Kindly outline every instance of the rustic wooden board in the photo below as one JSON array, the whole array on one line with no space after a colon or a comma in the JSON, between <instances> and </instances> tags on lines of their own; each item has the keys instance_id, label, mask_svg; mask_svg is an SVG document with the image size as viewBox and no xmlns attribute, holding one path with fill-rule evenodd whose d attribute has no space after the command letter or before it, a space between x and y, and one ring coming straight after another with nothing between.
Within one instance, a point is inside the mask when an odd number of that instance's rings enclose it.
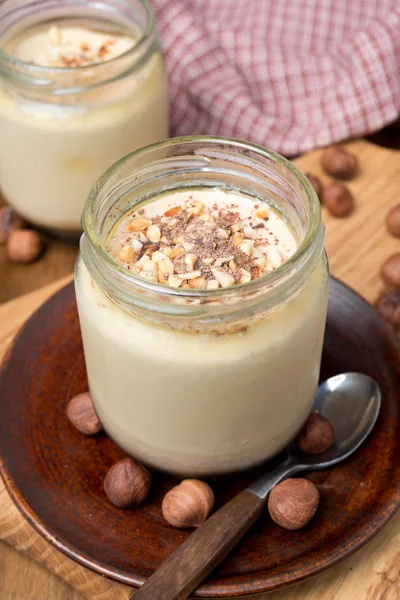
<instances>
[{"instance_id":1,"label":"rustic wooden board","mask_svg":"<svg viewBox=\"0 0 400 600\"><path fill-rule=\"evenodd\" d=\"M334 219L324 212L323 216L327 227L327 247L332 273L370 300L374 299L380 290L379 267L387 255L399 249L399 242L386 232L384 221L388 209L400 200L400 155L398 151L382 148L362 140L345 144L360 157L361 174L349 184L356 198L356 210L352 216L343 220ZM400 511L368 545L341 564L307 582L270 594L268 600L374 600L379 597L394 600L400 597L400 580L398 566L400 562ZM74 587L73 599L86 598L90 600L125 600L133 591L126 586L104 578L77 564L56 550L38 535L19 513L0 481L0 538L43 565ZM39 305L70 278L67 278L0 307L0 359L4 353L16 330ZM49 572L23 561L26 576L34 577L34 582L7 583L7 589L18 590L18 595L8 595L1 581L0 588L2 600L10 600L17 597L41 600L72 600L72 594ZM326 183L329 179L319 168L320 151L315 151L298 159L296 165L317 175ZM7 574L14 568L15 578L22 564L19 556L10 552L7 556Z\"/></svg>"}]
</instances>

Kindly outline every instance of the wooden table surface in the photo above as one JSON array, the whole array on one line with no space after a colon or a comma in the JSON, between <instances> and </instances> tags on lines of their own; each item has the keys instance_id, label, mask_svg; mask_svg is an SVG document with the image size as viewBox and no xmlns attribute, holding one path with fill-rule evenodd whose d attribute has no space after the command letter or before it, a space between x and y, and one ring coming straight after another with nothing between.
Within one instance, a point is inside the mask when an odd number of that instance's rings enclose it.
<instances>
[{"instance_id":1,"label":"wooden table surface","mask_svg":"<svg viewBox=\"0 0 400 600\"><path fill-rule=\"evenodd\" d=\"M27 293L52 282L72 272L78 251L77 245L69 244L44 236L46 243L46 251L43 257L34 263L27 265L21 265L10 262L7 257L5 246L0 246L0 304ZM0 205L3 203L0 198Z\"/></svg>"},{"instance_id":2,"label":"wooden table surface","mask_svg":"<svg viewBox=\"0 0 400 600\"><path fill-rule=\"evenodd\" d=\"M375 155L373 146L362 141L356 141L348 144L359 156L362 167L361 174L350 186L356 194L357 208L351 219L339 220L333 219L324 212L324 217L327 227L327 248L333 273L354 287L371 301L375 298L381 286L378 272L380 263L390 253L398 249L398 241L388 235L384 227L384 218L388 208L399 201L400 179L400 153L391 154L383 148ZM81 594L74 591L65 583L39 565L4 543L0 543L0 600L82 600ZM28 266L12 266L6 258L4 248L0 248L0 303L8 300L71 273L77 252L77 247L50 240L48 252L39 262ZM339 590L339 579L350 573L357 563L355 558L333 569L321 581L320 576L295 588L300 590L289 598L304 598L348 599L336 594L335 589ZM382 580L368 600L382 599L395 600L400 597L400 585L397 572L385 570L383 558L379 557L381 563L371 566ZM322 174L319 168L319 150L294 161L304 170L310 170L327 181L327 177ZM374 172L364 168L365 164L374 166L378 172L387 171L386 185L377 186ZM0 318L5 319L13 310L13 303L0 308ZM321 590L326 587L333 591L328 595L309 595L310 589ZM363 207L363 193L371 199L376 187L376 202L370 201ZM288 597L286 590L272 595L276 600ZM368 596L357 594L357 598L362 600ZM357 586L363 585L358 579Z\"/></svg>"}]
</instances>

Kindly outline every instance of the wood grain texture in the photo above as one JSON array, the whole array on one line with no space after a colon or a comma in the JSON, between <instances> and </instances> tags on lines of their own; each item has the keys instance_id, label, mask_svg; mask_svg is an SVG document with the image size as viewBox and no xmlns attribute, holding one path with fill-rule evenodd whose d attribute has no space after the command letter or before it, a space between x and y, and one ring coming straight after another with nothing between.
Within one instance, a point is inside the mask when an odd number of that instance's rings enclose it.
<instances>
[{"instance_id":1,"label":"wood grain texture","mask_svg":"<svg viewBox=\"0 0 400 600\"><path fill-rule=\"evenodd\" d=\"M26 293L30 290L54 281L72 272L78 251L77 247L54 240L48 243L48 248L44 257L31 265L21 265L12 263L8 260L4 246L0 246L0 302L5 302Z\"/></svg>"},{"instance_id":2,"label":"wood grain texture","mask_svg":"<svg viewBox=\"0 0 400 600\"><path fill-rule=\"evenodd\" d=\"M133 595L140 600L152 600L159 598L165 600L184 600L226 556L260 515L267 501L245 489L215 513L198 529L159 567L138 592Z\"/></svg>"},{"instance_id":3,"label":"wood grain texture","mask_svg":"<svg viewBox=\"0 0 400 600\"><path fill-rule=\"evenodd\" d=\"M51 283L63 277L72 272L78 251L78 244L70 244L48 236L43 233L43 237L45 244L45 252L39 260L33 263L26 265L13 263L8 258L5 244L0 246L0 304L8 301ZM4 206L5 202L0 192L0 207Z\"/></svg>"},{"instance_id":4,"label":"wood grain texture","mask_svg":"<svg viewBox=\"0 0 400 600\"><path fill-rule=\"evenodd\" d=\"M327 230L327 247L332 273L372 301L380 290L379 268L386 256L398 249L399 242L387 233L384 223L387 210L399 201L400 177L400 156L398 152L376 146L364 141L355 141L345 145L358 155L361 163L361 174L348 184L356 197L356 211L350 218L343 220L334 219L322 211ZM131 592L128 587L108 580L75 563L46 543L20 515L0 483L0 538L39 562L71 584L79 592L73 595L65 585L47 571L22 558L4 544L0 544L0 596L2 600L26 599L31 600L97 599L122 600L129 598ZM387 526L365 547L343 563L305 583L268 595L269 600L373 600L377 598L388 600L400 599L400 582L398 566L400 562L400 512ZM15 331L36 307L64 283L54 284L13 302L0 307L0 345L3 351ZM320 151L315 151L294 161L301 169L318 175L325 183L330 179L321 172L319 164Z\"/></svg>"},{"instance_id":5,"label":"wood grain texture","mask_svg":"<svg viewBox=\"0 0 400 600\"><path fill-rule=\"evenodd\" d=\"M127 586L122 585L101 577L92 575L91 571L82 567L53 548L39 535L34 531L27 521L21 520L21 516L10 499L2 483L0 489L0 502L1 510L0 521L1 539L25 554L32 557L41 564L51 570L73 586L80 594L76 596L77 600L83 596L87 598L99 600L122 600L129 597ZM42 576L43 582L38 588L42 595L37 595L38 600L46 598L53 600L63 598L62 594L55 596L55 583L43 583L47 578ZM2 588L7 577L2 573L0 584L0 597L4 600L8 600L6 591ZM24 594L21 589L18 595L14 585L13 592L16 598L35 598L31 591ZM20 581L17 586L26 588ZM125 587L126 594L122 595ZM70 595L73 590L69 590Z\"/></svg>"},{"instance_id":6,"label":"wood grain texture","mask_svg":"<svg viewBox=\"0 0 400 600\"><path fill-rule=\"evenodd\" d=\"M75 591L67 584L55 576L49 577L46 568L38 563L31 560L26 556L6 544L0 543L0 598L10 600L41 600L44 598L57 598L57 600L82 600L81 594Z\"/></svg>"},{"instance_id":7,"label":"wood grain texture","mask_svg":"<svg viewBox=\"0 0 400 600\"><path fill-rule=\"evenodd\" d=\"M0 303L8 302L12 299L28 293L34 290L61 278L72 272L78 251L78 245L68 244L56 239L43 235L46 247L45 253L39 260L31 264L26 265L13 263L8 259L5 245L0 245ZM0 194L0 207L5 204Z\"/></svg>"}]
</instances>

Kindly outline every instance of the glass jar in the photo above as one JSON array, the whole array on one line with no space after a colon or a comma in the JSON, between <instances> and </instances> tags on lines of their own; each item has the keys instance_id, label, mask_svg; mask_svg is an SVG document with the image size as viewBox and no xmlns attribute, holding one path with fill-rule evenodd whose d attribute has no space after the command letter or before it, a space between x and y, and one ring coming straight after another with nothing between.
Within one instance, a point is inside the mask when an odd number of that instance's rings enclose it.
<instances>
[{"instance_id":1,"label":"glass jar","mask_svg":"<svg viewBox=\"0 0 400 600\"><path fill-rule=\"evenodd\" d=\"M76 268L76 291L90 390L99 416L107 433L130 455L151 466L182 475L201 476L226 473L256 465L276 454L293 438L305 421L313 404L318 380L327 307L329 275L324 247L324 233L318 198L308 180L287 160L259 146L231 139L204 137L171 139L140 150L121 160L107 171L92 190L85 207L80 252ZM190 188L220 188L250 195L275 207L291 224L300 242L295 254L274 271L249 283L211 291L175 288L151 282L134 275L119 264L105 249L106 241L114 225L124 213L140 202L149 201L160 194Z\"/></svg>"},{"instance_id":2,"label":"glass jar","mask_svg":"<svg viewBox=\"0 0 400 600\"><path fill-rule=\"evenodd\" d=\"M3 0L0 5L0 186L6 199L21 215L34 224L64 234L81 232L80 220L85 201L95 181L109 165L133 150L166 137L168 132L166 71L160 49L153 12L146 0L105 0L99 3L94 0L36 0L29 2L18 0ZM110 60L82 66L59 67L37 66L14 58L8 49L12 42L41 27L51 30L53 25L83 27L113 35L126 35L135 40L132 48Z\"/></svg>"}]
</instances>

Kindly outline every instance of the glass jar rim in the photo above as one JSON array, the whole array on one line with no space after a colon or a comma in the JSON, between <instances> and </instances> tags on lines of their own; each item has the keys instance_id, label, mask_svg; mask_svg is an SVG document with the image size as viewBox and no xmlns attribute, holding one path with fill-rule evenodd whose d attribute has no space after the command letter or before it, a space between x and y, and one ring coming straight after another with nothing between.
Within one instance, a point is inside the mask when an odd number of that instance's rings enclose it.
<instances>
[{"instance_id":1,"label":"glass jar rim","mask_svg":"<svg viewBox=\"0 0 400 600\"><path fill-rule=\"evenodd\" d=\"M140 36L135 42L131 48L120 54L106 61L96 62L78 66L64 67L36 65L26 62L13 56L0 47L0 61L16 69L21 69L25 72L37 77L39 82L41 75L44 79L52 74L56 76L65 75L67 76L72 73L83 73L91 69L109 67L132 57L136 54L140 54L143 50L146 56L151 49L151 39L156 27L156 24L154 12L148 0L137 0L143 8L146 16L146 25L144 29L140 31ZM31 5L37 5L36 1L26 3L23 7L25 9ZM148 47L146 50L146 43Z\"/></svg>"},{"instance_id":2,"label":"glass jar rim","mask_svg":"<svg viewBox=\"0 0 400 600\"><path fill-rule=\"evenodd\" d=\"M324 230L321 220L321 212L319 199L313 187L305 175L289 160L274 152L257 144L238 139L218 136L186 136L171 138L143 147L127 155L116 162L99 177L88 196L82 217L82 226L91 246L96 249L101 261L122 279L129 283L133 283L144 291L156 293L165 297L174 297L199 298L222 296L226 297L241 292L257 291L261 288L272 286L289 275L295 269L306 261L312 249L318 244L319 233ZM299 181L306 193L309 209L309 221L307 230L295 253L276 269L262 276L247 283L237 284L231 287L208 290L174 288L160 283L151 282L129 271L118 262L105 248L96 229L94 213L96 199L111 177L117 173L119 169L131 160L150 153L155 150L166 148L170 146L188 144L194 142L223 144L254 153L286 168Z\"/></svg>"}]
</instances>

